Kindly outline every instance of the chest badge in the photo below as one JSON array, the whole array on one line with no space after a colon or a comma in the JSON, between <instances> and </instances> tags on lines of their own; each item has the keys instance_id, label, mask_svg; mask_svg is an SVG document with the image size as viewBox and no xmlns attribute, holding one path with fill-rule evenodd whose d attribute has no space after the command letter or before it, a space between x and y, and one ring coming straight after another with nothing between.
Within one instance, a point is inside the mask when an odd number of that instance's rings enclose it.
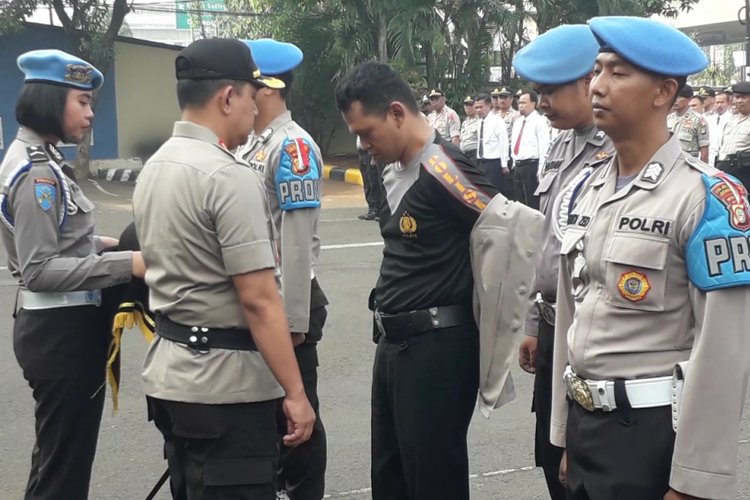
<instances>
[{"instance_id":1,"label":"chest badge","mask_svg":"<svg viewBox=\"0 0 750 500\"><path fill-rule=\"evenodd\" d=\"M408 212L404 212L400 219L400 228L403 237L408 238L416 238L417 222Z\"/></svg>"},{"instance_id":2,"label":"chest badge","mask_svg":"<svg viewBox=\"0 0 750 500\"><path fill-rule=\"evenodd\" d=\"M260 150L255 156L255 160L258 161L264 161L267 156L264 150Z\"/></svg>"},{"instance_id":3,"label":"chest badge","mask_svg":"<svg viewBox=\"0 0 750 500\"><path fill-rule=\"evenodd\" d=\"M646 298L646 296L651 287L651 286L646 275L634 271L630 271L622 274L618 284L619 291L624 298L633 302L638 302Z\"/></svg>"}]
</instances>

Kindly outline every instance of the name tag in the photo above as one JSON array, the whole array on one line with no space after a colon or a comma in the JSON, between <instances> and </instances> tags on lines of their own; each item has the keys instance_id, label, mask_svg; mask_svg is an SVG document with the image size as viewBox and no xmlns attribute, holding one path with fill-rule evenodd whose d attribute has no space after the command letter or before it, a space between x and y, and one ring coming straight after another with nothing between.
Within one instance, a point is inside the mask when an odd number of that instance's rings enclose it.
<instances>
[{"instance_id":1,"label":"name tag","mask_svg":"<svg viewBox=\"0 0 750 500\"><path fill-rule=\"evenodd\" d=\"M620 218L618 225L618 231L633 232L638 232L662 235L663 236L669 236L673 225L673 221L657 218L630 216L624 216Z\"/></svg>"}]
</instances>

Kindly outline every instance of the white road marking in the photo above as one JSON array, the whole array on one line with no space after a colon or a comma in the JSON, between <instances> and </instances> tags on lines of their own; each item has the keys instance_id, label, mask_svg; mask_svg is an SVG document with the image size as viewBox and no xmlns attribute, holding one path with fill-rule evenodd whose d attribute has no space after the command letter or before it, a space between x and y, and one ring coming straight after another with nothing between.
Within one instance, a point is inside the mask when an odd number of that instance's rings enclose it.
<instances>
[{"instance_id":1,"label":"white road marking","mask_svg":"<svg viewBox=\"0 0 750 500\"><path fill-rule=\"evenodd\" d=\"M471 479L476 479L480 477L491 477L521 472L525 472L533 470L537 467L533 466L527 466L518 468L508 469L493 471L477 474L472 474L468 477ZM333 494L324 495L323 499L334 498L340 498L369 493L372 488L364 488Z\"/></svg>"},{"instance_id":2,"label":"white road marking","mask_svg":"<svg viewBox=\"0 0 750 500\"><path fill-rule=\"evenodd\" d=\"M493 471L476 474L472 474L468 477L473 480L481 477L484 478L507 475L522 472L527 472L535 470L537 466L525 466L523 467ZM323 497L324 499L335 498L344 498L371 492L371 488L363 488L343 492L335 494L328 494ZM739 441L739 444L746 444L750 443L750 439L744 439Z\"/></svg>"},{"instance_id":3,"label":"white road marking","mask_svg":"<svg viewBox=\"0 0 750 500\"><path fill-rule=\"evenodd\" d=\"M106 190L99 185L95 180L89 179L87 180L92 183L97 189L103 193L113 197L119 197L119 195L114 194Z\"/></svg>"},{"instance_id":4,"label":"white road marking","mask_svg":"<svg viewBox=\"0 0 750 500\"><path fill-rule=\"evenodd\" d=\"M356 248L369 247L382 246L384 242L368 242L360 243L344 244L324 245L320 248L323 250L331 250L351 248Z\"/></svg>"}]
</instances>

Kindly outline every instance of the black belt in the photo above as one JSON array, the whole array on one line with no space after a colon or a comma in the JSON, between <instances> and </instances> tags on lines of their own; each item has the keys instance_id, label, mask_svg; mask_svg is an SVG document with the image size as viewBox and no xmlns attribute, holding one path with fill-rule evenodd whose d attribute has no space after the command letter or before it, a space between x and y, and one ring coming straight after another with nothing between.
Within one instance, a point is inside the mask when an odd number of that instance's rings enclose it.
<instances>
[{"instance_id":1,"label":"black belt","mask_svg":"<svg viewBox=\"0 0 750 500\"><path fill-rule=\"evenodd\" d=\"M182 325L174 322L162 314L156 314L156 333L161 337L201 351L212 349L221 349L254 351L258 350L250 331L245 329L223 329Z\"/></svg>"},{"instance_id":2,"label":"black belt","mask_svg":"<svg viewBox=\"0 0 750 500\"><path fill-rule=\"evenodd\" d=\"M538 164L539 160L540 159L525 159L523 160L516 160L515 163L516 166L521 166L537 162Z\"/></svg>"},{"instance_id":3,"label":"black belt","mask_svg":"<svg viewBox=\"0 0 750 500\"><path fill-rule=\"evenodd\" d=\"M385 314L378 311L374 312L376 326L381 335L387 337L402 337L421 334L435 329L449 328L471 323L475 321L471 305L452 305L396 314Z\"/></svg>"}]
</instances>

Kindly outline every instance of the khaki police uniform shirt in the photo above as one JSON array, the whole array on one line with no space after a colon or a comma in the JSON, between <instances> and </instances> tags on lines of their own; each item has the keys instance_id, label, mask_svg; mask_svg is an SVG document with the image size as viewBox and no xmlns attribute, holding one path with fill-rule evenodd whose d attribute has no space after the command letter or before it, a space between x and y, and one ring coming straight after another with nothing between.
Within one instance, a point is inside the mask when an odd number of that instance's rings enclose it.
<instances>
[{"instance_id":1,"label":"khaki police uniform shirt","mask_svg":"<svg viewBox=\"0 0 750 500\"><path fill-rule=\"evenodd\" d=\"M680 492L704 498L732 498L736 478L739 429L750 365L750 336L746 335L750 316L750 286L734 286L706 292L696 286L687 266L699 265L710 270L713 257L703 248L712 242L701 232L714 226L702 224L706 206L720 206L719 215L727 228L737 220L744 230L720 230L718 241L736 233L731 239L739 254L733 264L728 257L720 272L731 275L732 266L745 263L750 249L747 239L750 221L746 206L738 207L729 188L708 195L704 182L716 180L717 171L683 152L675 135L655 155L631 183L615 193L618 171L617 156L596 171L581 188L569 216L562 243L557 303L551 443L564 448L568 408L563 373L567 363L580 378L591 380L633 379L671 376L677 362L690 361L682 399L669 486Z\"/></svg>"},{"instance_id":2,"label":"khaki police uniform shirt","mask_svg":"<svg viewBox=\"0 0 750 500\"><path fill-rule=\"evenodd\" d=\"M441 111L433 110L428 117L428 122L433 129L437 130L440 135L447 140L451 142L454 137L460 137L461 133L461 122L457 113L446 104Z\"/></svg>"},{"instance_id":3,"label":"khaki police uniform shirt","mask_svg":"<svg viewBox=\"0 0 750 500\"><path fill-rule=\"evenodd\" d=\"M707 120L689 108L682 116L672 113L668 116L668 128L673 134L677 136L684 151L695 157L699 157L701 148L710 146L710 141Z\"/></svg>"},{"instance_id":4,"label":"khaki police uniform shirt","mask_svg":"<svg viewBox=\"0 0 750 500\"><path fill-rule=\"evenodd\" d=\"M319 148L310 135L292 119L291 113L287 111L273 120L263 132L251 140L238 152L238 156L248 162L263 178L275 227L278 232L277 246L280 250L282 292L291 332L307 333L309 329L309 319L313 270L320 254L320 239L318 235L318 226L321 207L320 182L324 165Z\"/></svg>"},{"instance_id":5,"label":"khaki police uniform shirt","mask_svg":"<svg viewBox=\"0 0 750 500\"><path fill-rule=\"evenodd\" d=\"M526 335L538 337L540 316L535 303L536 294L539 290L548 299L555 300L557 288L560 246L562 239L561 226L567 221L567 199L561 195L563 188L581 178L582 170L589 171L606 161L615 152L612 143L608 136L592 125L581 137L573 130L563 131L552 144L546 161L541 170L541 180L535 195L540 197L540 210L545 216L542 231L541 248L536 258L535 275L530 288L531 294L525 328Z\"/></svg>"},{"instance_id":6,"label":"khaki police uniform shirt","mask_svg":"<svg viewBox=\"0 0 750 500\"><path fill-rule=\"evenodd\" d=\"M461 127L460 144L461 150L465 152L472 151L476 151L478 146L478 135L477 135L479 120L477 116L472 117L467 117L464 121Z\"/></svg>"},{"instance_id":7,"label":"khaki police uniform shirt","mask_svg":"<svg viewBox=\"0 0 750 500\"><path fill-rule=\"evenodd\" d=\"M513 125L517 119L521 117L520 112L512 108L511 107L508 111L504 112L497 110L493 109L493 112L501 117L505 122L508 134L509 143L511 138L513 127Z\"/></svg>"},{"instance_id":8,"label":"khaki police uniform shirt","mask_svg":"<svg viewBox=\"0 0 750 500\"><path fill-rule=\"evenodd\" d=\"M62 154L53 146L47 144L35 133L22 127L6 152L0 170L3 222L0 226L0 232L7 255L8 269L21 286L35 292L57 292L92 291L128 282L132 279L132 252L113 252L97 255L102 249L101 241L94 233L94 204L84 194L74 179L64 172L63 168L72 175L72 167L66 166Z\"/></svg>"},{"instance_id":9,"label":"khaki police uniform shirt","mask_svg":"<svg viewBox=\"0 0 750 500\"><path fill-rule=\"evenodd\" d=\"M734 114L728 121L724 129L724 134L719 156L720 161L726 160L729 155L733 155L741 152L750 150L750 115Z\"/></svg>"},{"instance_id":10,"label":"khaki police uniform shirt","mask_svg":"<svg viewBox=\"0 0 750 500\"><path fill-rule=\"evenodd\" d=\"M270 212L262 180L252 168L220 145L220 140L211 130L190 122L176 122L172 136L148 161L138 179L133 200L136 226L147 270L145 280L150 289L151 309L182 325L226 329L249 329L233 281L232 276L278 267ZM283 397L284 393L259 352L212 349L206 353L198 353L183 345L157 336L149 347L144 363L143 377L146 394L160 399L205 404L224 404L263 401ZM250 335L245 331L237 335Z\"/></svg>"}]
</instances>

